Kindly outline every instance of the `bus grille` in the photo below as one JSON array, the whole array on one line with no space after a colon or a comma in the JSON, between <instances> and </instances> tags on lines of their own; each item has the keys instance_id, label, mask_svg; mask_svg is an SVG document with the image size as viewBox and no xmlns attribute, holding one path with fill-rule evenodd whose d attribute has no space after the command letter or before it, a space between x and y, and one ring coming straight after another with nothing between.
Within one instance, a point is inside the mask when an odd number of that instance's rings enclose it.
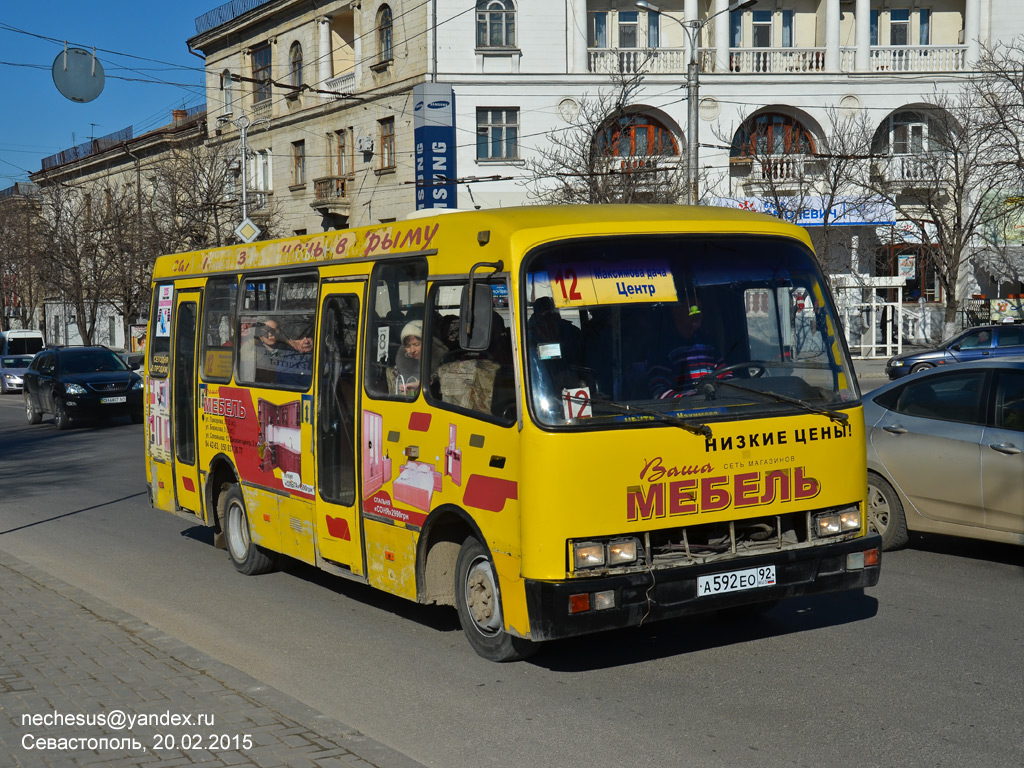
<instances>
[{"instance_id":1,"label":"bus grille","mask_svg":"<svg viewBox=\"0 0 1024 768\"><path fill-rule=\"evenodd\" d=\"M696 564L811 545L810 524L811 512L796 512L785 514L717 523L709 523L649 532L650 566L655 567L671 567Z\"/></svg>"}]
</instances>

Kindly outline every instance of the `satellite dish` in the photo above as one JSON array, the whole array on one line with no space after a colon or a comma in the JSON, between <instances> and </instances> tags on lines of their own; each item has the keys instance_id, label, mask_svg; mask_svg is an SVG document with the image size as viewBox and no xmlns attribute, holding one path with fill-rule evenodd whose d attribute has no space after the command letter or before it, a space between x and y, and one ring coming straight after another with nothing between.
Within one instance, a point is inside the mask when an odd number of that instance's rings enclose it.
<instances>
[{"instance_id":1,"label":"satellite dish","mask_svg":"<svg viewBox=\"0 0 1024 768\"><path fill-rule=\"evenodd\" d=\"M71 101L85 103L94 100L103 90L105 77L102 66L94 53L78 48L67 48L56 57L52 67L52 78L60 93Z\"/></svg>"}]
</instances>

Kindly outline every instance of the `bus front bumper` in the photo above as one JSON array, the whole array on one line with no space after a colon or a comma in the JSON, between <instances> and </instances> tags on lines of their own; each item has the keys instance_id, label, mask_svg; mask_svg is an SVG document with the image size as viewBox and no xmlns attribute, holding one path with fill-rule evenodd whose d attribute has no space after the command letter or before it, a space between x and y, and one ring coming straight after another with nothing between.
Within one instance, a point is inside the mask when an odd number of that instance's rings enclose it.
<instances>
[{"instance_id":1,"label":"bus front bumper","mask_svg":"<svg viewBox=\"0 0 1024 768\"><path fill-rule=\"evenodd\" d=\"M881 538L873 533L861 538L804 548L716 561L708 564L552 582L526 579L525 585L532 640L541 641L570 637L693 614L805 595L859 589L876 585L879 579L881 560ZM698 577L757 568L774 564L776 572L776 585L701 596L697 595ZM857 567L858 553L877 550L876 565ZM614 595L611 607L597 609L596 594ZM579 611L579 604L588 602L591 608ZM588 594L589 600L573 597ZM574 603L578 612L569 610Z\"/></svg>"}]
</instances>

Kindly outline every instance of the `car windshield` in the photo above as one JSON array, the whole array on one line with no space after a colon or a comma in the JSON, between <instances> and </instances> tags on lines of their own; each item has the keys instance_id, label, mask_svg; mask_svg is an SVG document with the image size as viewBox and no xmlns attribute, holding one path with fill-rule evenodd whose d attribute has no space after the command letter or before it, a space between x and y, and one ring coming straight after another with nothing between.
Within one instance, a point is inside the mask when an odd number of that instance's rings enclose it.
<instances>
[{"instance_id":1,"label":"car windshield","mask_svg":"<svg viewBox=\"0 0 1024 768\"><path fill-rule=\"evenodd\" d=\"M537 420L548 425L593 425L618 421L681 420L697 423L730 416L827 409L860 398L832 305L811 252L791 239L744 236L673 236L595 238L564 242L536 250L525 273L526 341L531 405Z\"/></svg>"},{"instance_id":2,"label":"car windshield","mask_svg":"<svg viewBox=\"0 0 1024 768\"><path fill-rule=\"evenodd\" d=\"M95 372L125 371L129 369L122 359L113 352L108 350L85 350L65 350L60 355L60 365L62 372L73 374Z\"/></svg>"},{"instance_id":3,"label":"car windshield","mask_svg":"<svg viewBox=\"0 0 1024 768\"><path fill-rule=\"evenodd\" d=\"M26 355L22 356L16 356L0 358L0 367L17 369L28 368L33 358L31 355Z\"/></svg>"}]
</instances>

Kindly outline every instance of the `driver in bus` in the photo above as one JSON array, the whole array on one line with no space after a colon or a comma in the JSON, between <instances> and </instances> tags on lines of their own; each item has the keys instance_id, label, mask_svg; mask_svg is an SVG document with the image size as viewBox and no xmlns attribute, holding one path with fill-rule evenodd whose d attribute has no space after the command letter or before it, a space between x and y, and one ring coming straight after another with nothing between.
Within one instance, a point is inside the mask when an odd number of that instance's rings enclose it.
<instances>
[{"instance_id":1,"label":"driver in bus","mask_svg":"<svg viewBox=\"0 0 1024 768\"><path fill-rule=\"evenodd\" d=\"M704 314L699 300L687 298L671 306L672 327L667 337L663 337L660 350L649 362L647 373L649 393L652 399L668 399L688 396L697 393L697 381L713 372L723 362L713 340L703 329Z\"/></svg>"}]
</instances>

